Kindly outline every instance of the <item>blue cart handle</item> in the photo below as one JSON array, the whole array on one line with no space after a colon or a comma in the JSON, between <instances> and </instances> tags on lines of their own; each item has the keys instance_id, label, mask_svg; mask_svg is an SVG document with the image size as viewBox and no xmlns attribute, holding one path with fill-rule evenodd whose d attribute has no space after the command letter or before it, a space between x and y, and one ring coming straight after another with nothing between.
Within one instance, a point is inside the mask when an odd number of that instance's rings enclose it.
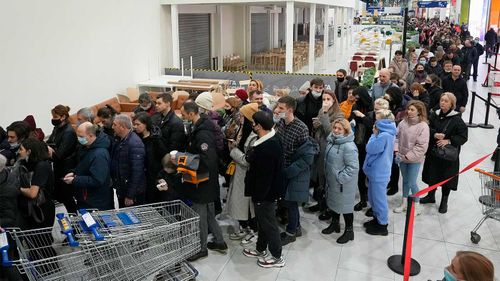
<instances>
[{"instance_id":1,"label":"blue cart handle","mask_svg":"<svg viewBox=\"0 0 500 281\"><path fill-rule=\"evenodd\" d=\"M13 262L9 259L8 253L9 245L7 237L7 233L5 231L1 231L0 234L0 249L2 257L2 266L4 267L8 267L12 266Z\"/></svg>"},{"instance_id":2,"label":"blue cart handle","mask_svg":"<svg viewBox=\"0 0 500 281\"><path fill-rule=\"evenodd\" d=\"M57 213L56 216L61 229L61 233L65 234L67 238L68 242L68 243L71 247L75 247L79 246L79 244L74 238L73 233L73 229L69 221L65 216L64 213Z\"/></svg>"},{"instance_id":3,"label":"blue cart handle","mask_svg":"<svg viewBox=\"0 0 500 281\"><path fill-rule=\"evenodd\" d=\"M90 229L94 236L97 241L102 241L104 240L104 236L99 233L98 230L98 225L97 223L91 215L92 214L88 213L86 209L80 209L79 212L82 216L82 218L87 227Z\"/></svg>"}]
</instances>

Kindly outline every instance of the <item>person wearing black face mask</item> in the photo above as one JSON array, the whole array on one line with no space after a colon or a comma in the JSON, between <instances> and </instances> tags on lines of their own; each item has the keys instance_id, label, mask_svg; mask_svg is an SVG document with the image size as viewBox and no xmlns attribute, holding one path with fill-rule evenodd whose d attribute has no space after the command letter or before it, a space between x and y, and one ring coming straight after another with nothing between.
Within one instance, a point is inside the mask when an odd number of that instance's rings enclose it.
<instances>
[{"instance_id":1,"label":"person wearing black face mask","mask_svg":"<svg viewBox=\"0 0 500 281\"><path fill-rule=\"evenodd\" d=\"M443 91L441 87L441 80L437 75L433 74L427 76L425 82L425 86L424 86L428 93L430 99L429 104L427 108L429 112L429 113L434 110L436 110L439 106L439 100Z\"/></svg>"},{"instance_id":2,"label":"person wearing black face mask","mask_svg":"<svg viewBox=\"0 0 500 281\"><path fill-rule=\"evenodd\" d=\"M339 103L347 99L347 90L344 95L342 88L343 83L347 80L346 78L347 74L346 70L342 69L338 69L340 70L337 70L336 74L335 91L337 99L339 102ZM345 98L344 96L345 94Z\"/></svg>"},{"instance_id":3,"label":"person wearing black face mask","mask_svg":"<svg viewBox=\"0 0 500 281\"><path fill-rule=\"evenodd\" d=\"M76 213L77 208L73 194L72 187L62 181L63 177L76 167L76 155L77 139L76 132L68 121L70 108L68 106L60 105L56 105L51 112L53 117L51 121L54 128L52 133L47 142L49 149L49 155L53 162L55 182L54 187L54 197L60 202L64 204L69 213Z\"/></svg>"}]
</instances>

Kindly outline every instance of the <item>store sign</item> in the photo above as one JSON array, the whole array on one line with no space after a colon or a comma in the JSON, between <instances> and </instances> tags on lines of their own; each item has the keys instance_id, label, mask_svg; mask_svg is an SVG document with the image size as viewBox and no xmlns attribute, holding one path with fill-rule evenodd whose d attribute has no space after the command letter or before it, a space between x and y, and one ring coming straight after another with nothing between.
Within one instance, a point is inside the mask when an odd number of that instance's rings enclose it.
<instances>
[{"instance_id":1,"label":"store sign","mask_svg":"<svg viewBox=\"0 0 500 281\"><path fill-rule=\"evenodd\" d=\"M378 7L372 6L368 6L366 9L366 11L370 13L374 13L374 11L378 11L380 14L380 12L384 12L384 7Z\"/></svg>"},{"instance_id":2,"label":"store sign","mask_svg":"<svg viewBox=\"0 0 500 281\"><path fill-rule=\"evenodd\" d=\"M448 3L448 1L418 1L418 3L417 3L419 8L446 8Z\"/></svg>"}]
</instances>

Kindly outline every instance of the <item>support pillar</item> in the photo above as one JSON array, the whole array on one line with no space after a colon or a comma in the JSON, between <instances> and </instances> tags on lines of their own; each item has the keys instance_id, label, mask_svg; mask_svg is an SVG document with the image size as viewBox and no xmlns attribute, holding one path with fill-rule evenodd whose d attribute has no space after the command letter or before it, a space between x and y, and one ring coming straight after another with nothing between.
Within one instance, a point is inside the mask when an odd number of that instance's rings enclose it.
<instances>
[{"instance_id":1,"label":"support pillar","mask_svg":"<svg viewBox=\"0 0 500 281\"><path fill-rule=\"evenodd\" d=\"M323 26L324 30L323 47L323 64L322 68L327 70L327 66L329 58L329 53L328 49L329 45L329 8L330 7L326 6L323 10Z\"/></svg>"},{"instance_id":2,"label":"support pillar","mask_svg":"<svg viewBox=\"0 0 500 281\"><path fill-rule=\"evenodd\" d=\"M176 68L180 68L180 63L179 34L179 28L178 11L178 7L176 4L172 4L171 7L171 18L172 38L171 42L172 46L172 59L173 67Z\"/></svg>"},{"instance_id":3,"label":"support pillar","mask_svg":"<svg viewBox=\"0 0 500 281\"><path fill-rule=\"evenodd\" d=\"M309 32L309 41L308 68L308 72L310 73L314 73L315 63L315 41L316 19L316 4L312 3L311 5L310 3Z\"/></svg>"},{"instance_id":4,"label":"support pillar","mask_svg":"<svg viewBox=\"0 0 500 281\"><path fill-rule=\"evenodd\" d=\"M287 1L286 6L286 59L285 68L286 72L293 72L293 34L294 14L295 13L294 6L294 2L292 1Z\"/></svg>"},{"instance_id":5,"label":"support pillar","mask_svg":"<svg viewBox=\"0 0 500 281\"><path fill-rule=\"evenodd\" d=\"M339 12L338 13L339 8L337 7L336 7L333 9L334 13L334 21L333 19L334 24L333 31L333 50L334 48L333 57L333 61L336 61L337 56L339 48L338 39L338 33L337 35L338 29L338 22L339 22L338 18Z\"/></svg>"}]
</instances>

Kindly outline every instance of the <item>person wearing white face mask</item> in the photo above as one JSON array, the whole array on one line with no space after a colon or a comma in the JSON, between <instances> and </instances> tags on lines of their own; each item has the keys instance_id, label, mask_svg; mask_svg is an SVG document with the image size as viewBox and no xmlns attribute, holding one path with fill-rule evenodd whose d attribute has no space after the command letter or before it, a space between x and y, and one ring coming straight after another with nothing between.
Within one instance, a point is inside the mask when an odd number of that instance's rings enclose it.
<instances>
[{"instance_id":1,"label":"person wearing white face mask","mask_svg":"<svg viewBox=\"0 0 500 281\"><path fill-rule=\"evenodd\" d=\"M111 143L104 133L100 133L98 127L89 122L83 122L77 129L78 140L81 145L79 153L80 159L74 171L69 173L64 176L63 181L67 184L72 185L75 191L75 197L77 201L77 208L89 208L101 210L106 210L112 208L110 199L112 192L110 185L110 156L108 150Z\"/></svg>"},{"instance_id":2,"label":"person wearing white face mask","mask_svg":"<svg viewBox=\"0 0 500 281\"><path fill-rule=\"evenodd\" d=\"M334 92L329 90L325 90L322 99L322 107L319 111L317 117L313 119L313 132L315 140L319 143L319 153L313 164L311 174L311 183L314 188L313 198L318 202L318 204L310 207L309 211L314 212L321 211L320 220L327 220L331 218L331 213L326 209L325 192L325 181L324 160L324 156L327 144L327 138L331 131L331 123L335 120L344 117L340 109Z\"/></svg>"},{"instance_id":3,"label":"person wearing white face mask","mask_svg":"<svg viewBox=\"0 0 500 281\"><path fill-rule=\"evenodd\" d=\"M318 113L322 106L322 98L323 90L325 85L323 80L319 78L311 79L310 88L305 96L301 97L297 100L297 107L295 113L298 119L305 123L311 135L313 131L313 118L317 117Z\"/></svg>"},{"instance_id":4,"label":"person wearing white face mask","mask_svg":"<svg viewBox=\"0 0 500 281\"><path fill-rule=\"evenodd\" d=\"M7 159L7 166L12 166L17 161L18 155L19 146L22 141L29 137L30 131L29 125L23 121L15 121L10 125L6 128L7 134L6 138L7 142L4 149L0 151L0 154L4 155Z\"/></svg>"},{"instance_id":5,"label":"person wearing white face mask","mask_svg":"<svg viewBox=\"0 0 500 281\"><path fill-rule=\"evenodd\" d=\"M152 116L156 111L155 105L148 93L143 93L139 96L138 100L139 104L133 111L134 115L135 115L141 112L145 112L150 116Z\"/></svg>"}]
</instances>

